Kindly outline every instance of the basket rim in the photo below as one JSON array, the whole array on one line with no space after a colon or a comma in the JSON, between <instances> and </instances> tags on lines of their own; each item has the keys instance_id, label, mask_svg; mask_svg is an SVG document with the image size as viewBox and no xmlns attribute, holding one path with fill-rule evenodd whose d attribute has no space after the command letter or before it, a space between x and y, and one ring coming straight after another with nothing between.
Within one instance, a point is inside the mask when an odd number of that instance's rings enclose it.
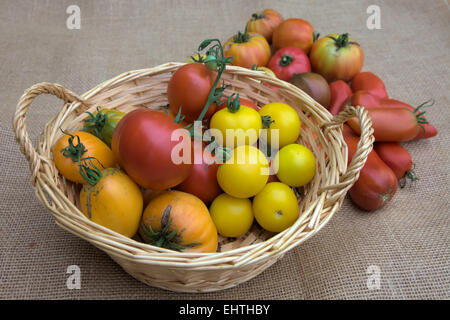
<instances>
[{"instance_id":1,"label":"basket rim","mask_svg":"<svg viewBox=\"0 0 450 320\"><path fill-rule=\"evenodd\" d=\"M314 228L304 232L308 233L302 239L283 247L280 242L284 238L292 237L295 229L310 215L301 212L294 225L274 235L266 240L221 252L207 253L179 252L154 246L149 244L139 242L99 225L82 215L80 217L85 219L85 223L102 232L86 232L85 236L76 233L76 235L100 247L109 254L137 262L162 265L173 267L199 267L218 266L222 269L226 267L235 267L245 264L247 265L282 255L286 252L307 240L321 230L341 206L346 193L346 191L334 201L339 205L337 209L332 209L330 214L324 219L320 219L318 223ZM105 88L115 86L127 81L145 76L152 76L162 73L167 73L185 64L178 62L169 62L158 66L124 72L110 79L104 81L79 96L81 100L67 101L58 115L60 115L64 109L66 114L70 114L81 105L83 101L88 100ZM339 119L334 118L329 111L315 101L300 89L289 83L266 74L261 71L252 70L235 66L227 66L225 71L233 74L242 75L254 80L267 82L280 88L288 89L306 96L307 101L313 105L312 111L316 107L320 118L331 127L337 125ZM46 205L54 217L58 225L72 233L75 233L67 224L71 215L66 214L64 218L61 213ZM317 201L306 210L313 212L322 210L320 202L324 200L329 189L323 191ZM244 254L242 259L236 263L230 264L226 262L217 264L221 257L231 256ZM361 118L365 114L362 106L350 110L352 115L357 114ZM170 262L163 260L158 261L152 260L148 258L164 258L174 257L174 260L183 259L188 261ZM368 154L366 150L356 167L361 169L364 164ZM269 243L269 247L258 254L258 248ZM371 149L373 140L367 139L370 143L369 147L367 141L363 144L367 149ZM343 141L342 131L338 128L336 132ZM17 134L16 122L18 117L16 112L14 123ZM32 171L38 180L39 172ZM144 251L141 247L152 250L152 252ZM21 103L18 103L18 111L21 107ZM111 244L117 245L113 250ZM367 123L361 121L361 126ZM39 153L39 157L46 156ZM129 246L128 242L136 246ZM343 187L348 189L351 185ZM321 210L316 210L318 205ZM46 124L47 128L51 121ZM346 149L345 142L343 148ZM38 182L37 187L41 187ZM191 258L195 262L190 262Z\"/></svg>"}]
</instances>

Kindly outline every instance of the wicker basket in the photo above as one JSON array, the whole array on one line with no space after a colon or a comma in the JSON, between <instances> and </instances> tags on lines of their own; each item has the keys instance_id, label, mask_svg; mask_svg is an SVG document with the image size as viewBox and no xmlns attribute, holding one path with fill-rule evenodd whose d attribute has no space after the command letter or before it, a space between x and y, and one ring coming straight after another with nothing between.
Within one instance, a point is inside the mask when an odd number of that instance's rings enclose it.
<instances>
[{"instance_id":1,"label":"wicker basket","mask_svg":"<svg viewBox=\"0 0 450 320\"><path fill-rule=\"evenodd\" d=\"M237 91L241 97L248 98L259 104L282 100L296 108L303 125L302 133L297 142L308 145L317 158L317 171L313 180L306 187L298 189L300 214L295 224L281 233L273 234L262 230L256 224L248 233L232 242L220 237L219 252L206 254L177 252L145 244L123 236L88 220L81 212L79 204L80 186L67 181L58 172L51 157L51 148L62 135L60 128L71 131L81 129L83 121L87 116L85 110L94 112L97 106L122 110L128 112L136 108L157 108L167 105L167 84L172 74L183 63L169 63L153 68L127 72L97 86L80 97L57 84L43 83L35 85L26 91L19 101L14 119L14 127L17 140L30 166L33 186L37 197L51 212L59 226L88 241L105 252L129 274L148 285L180 292L203 292L221 290L235 286L256 276L280 259L289 250L300 244L320 230L340 207L347 191L357 179L371 149L373 141L371 122L363 107L350 107L333 118L329 112L297 87L261 72L228 65L221 78L231 86L224 92L225 96ZM65 102L61 111L49 121L40 135L37 148L33 146L27 132L26 119L27 112L34 98L41 94L53 94ZM359 118L362 129L361 139L351 164L347 168L347 148L342 135L342 123L354 116ZM278 87L278 91L263 85L263 81Z\"/></svg>"}]
</instances>

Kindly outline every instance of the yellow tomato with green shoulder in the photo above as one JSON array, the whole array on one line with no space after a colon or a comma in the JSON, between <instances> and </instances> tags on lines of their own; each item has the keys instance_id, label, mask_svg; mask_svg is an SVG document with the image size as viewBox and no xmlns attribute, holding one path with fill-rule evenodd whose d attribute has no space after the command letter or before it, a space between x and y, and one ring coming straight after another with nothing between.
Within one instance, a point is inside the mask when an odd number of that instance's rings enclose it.
<instances>
[{"instance_id":1,"label":"yellow tomato with green shoulder","mask_svg":"<svg viewBox=\"0 0 450 320\"><path fill-rule=\"evenodd\" d=\"M297 197L292 189L284 183L278 182L271 182L266 185L263 190L256 195L253 200L253 210L257 223L264 229L273 232L280 232L293 225L299 215L299 209Z\"/></svg>"},{"instance_id":2,"label":"yellow tomato with green shoulder","mask_svg":"<svg viewBox=\"0 0 450 320\"><path fill-rule=\"evenodd\" d=\"M254 218L251 201L246 198L239 198L233 197L225 193L223 193L214 199L209 209L211 216L219 234L225 237L238 237L246 233L251 228Z\"/></svg>"},{"instance_id":3,"label":"yellow tomato with green shoulder","mask_svg":"<svg viewBox=\"0 0 450 320\"><path fill-rule=\"evenodd\" d=\"M273 102L265 105L258 111L263 121L263 128L267 129L267 142L275 147L275 142L271 140L278 138L278 148L281 148L286 145L296 142L299 136L301 128L301 122L296 110L287 104L279 102ZM279 135L276 135L277 131Z\"/></svg>"},{"instance_id":4,"label":"yellow tomato with green shoulder","mask_svg":"<svg viewBox=\"0 0 450 320\"><path fill-rule=\"evenodd\" d=\"M230 158L224 163L219 166L217 173L217 179L220 186L227 194L237 198L248 198L254 196L263 189L269 178L269 163L263 152L254 146L242 145L233 150Z\"/></svg>"},{"instance_id":5,"label":"yellow tomato with green shoulder","mask_svg":"<svg viewBox=\"0 0 450 320\"><path fill-rule=\"evenodd\" d=\"M220 132L222 139L222 145L231 149L232 149L241 145L253 145L258 140L260 132L262 128L262 120L258 112L254 109L241 104L239 98L239 93L235 99L233 99L234 94L227 100L227 107L215 112L210 121L210 129L215 129Z\"/></svg>"},{"instance_id":6,"label":"yellow tomato with green shoulder","mask_svg":"<svg viewBox=\"0 0 450 320\"><path fill-rule=\"evenodd\" d=\"M311 150L304 146L299 144L290 144L280 149L274 160L274 164L277 177L280 181L290 186L295 187L304 186L312 180L316 171L316 160L314 155Z\"/></svg>"},{"instance_id":7,"label":"yellow tomato with green shoulder","mask_svg":"<svg viewBox=\"0 0 450 320\"><path fill-rule=\"evenodd\" d=\"M93 184L88 183L84 185L80 193L81 208L84 215L92 221L96 223L130 238L134 236L138 230L143 210L143 197L140 189L135 182L119 169L115 168L109 168L102 171L98 177L97 181L92 181Z\"/></svg>"}]
</instances>

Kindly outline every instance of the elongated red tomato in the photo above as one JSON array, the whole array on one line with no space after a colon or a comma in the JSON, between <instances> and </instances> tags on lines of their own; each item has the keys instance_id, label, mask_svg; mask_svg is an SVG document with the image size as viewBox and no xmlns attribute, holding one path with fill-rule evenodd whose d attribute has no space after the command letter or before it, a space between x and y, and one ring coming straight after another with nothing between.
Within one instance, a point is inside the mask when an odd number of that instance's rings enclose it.
<instances>
[{"instance_id":1,"label":"elongated red tomato","mask_svg":"<svg viewBox=\"0 0 450 320\"><path fill-rule=\"evenodd\" d=\"M416 114L420 113L422 107L426 106L430 106L429 101L425 102L420 106L416 108L408 104L398 100L388 98L386 99L381 99L376 96L372 95L369 91L365 90L360 90L353 93L347 100L344 105L360 106L364 106L366 108L388 108L392 109L397 108L403 108L407 109ZM420 117L423 119L421 124L420 129L417 134L414 138L414 140L425 138L429 138L437 135L437 129L433 125L429 124L423 115Z\"/></svg>"},{"instance_id":2,"label":"elongated red tomato","mask_svg":"<svg viewBox=\"0 0 450 320\"><path fill-rule=\"evenodd\" d=\"M345 81L341 80L337 80L329 83L330 91L330 103L328 109L331 114L335 115L342 111L346 101L352 93L351 89Z\"/></svg>"},{"instance_id":3,"label":"elongated red tomato","mask_svg":"<svg viewBox=\"0 0 450 320\"><path fill-rule=\"evenodd\" d=\"M378 155L374 149L368 156L366 163L360 172L359 178L349 191L349 194L354 204L364 210L370 211L378 209L390 201L397 191L397 179L393 171L383 161ZM348 147L348 163L350 163L357 149L357 145L359 141L359 137L351 133L351 131L347 128L344 132L344 139Z\"/></svg>"},{"instance_id":4,"label":"elongated red tomato","mask_svg":"<svg viewBox=\"0 0 450 320\"><path fill-rule=\"evenodd\" d=\"M412 170L413 164L411 156L407 150L400 143L394 142L378 142L374 144L374 148L377 153L380 157L391 169L395 174L398 180L404 177L408 171Z\"/></svg>"},{"instance_id":5,"label":"elongated red tomato","mask_svg":"<svg viewBox=\"0 0 450 320\"><path fill-rule=\"evenodd\" d=\"M219 195L223 192L217 181L217 172L219 165L213 155L207 151L205 151L205 146L202 144L200 148L194 145L194 163L190 174L182 183L175 187L175 189L189 193L194 195L201 199L205 204L209 204L211 202Z\"/></svg>"},{"instance_id":6,"label":"elongated red tomato","mask_svg":"<svg viewBox=\"0 0 450 320\"><path fill-rule=\"evenodd\" d=\"M414 112L416 111L416 108L408 104L398 100L392 99L383 99L381 100L380 101L380 107L393 108L406 108ZM429 138L436 136L438 132L437 130L432 124L428 123L423 123L421 129L414 139L415 140ZM422 104L422 105L426 105L428 101Z\"/></svg>"},{"instance_id":7,"label":"elongated red tomato","mask_svg":"<svg viewBox=\"0 0 450 320\"><path fill-rule=\"evenodd\" d=\"M385 99L389 97L384 83L378 76L371 72L360 72L353 77L351 84L353 92L360 91L358 90L363 90L367 91L371 94L381 99Z\"/></svg>"},{"instance_id":8,"label":"elongated red tomato","mask_svg":"<svg viewBox=\"0 0 450 320\"><path fill-rule=\"evenodd\" d=\"M192 147L189 139L176 138L172 139L172 135L176 129L179 134L184 130L188 138L190 134L178 124L174 122L171 117L163 112L141 108L128 113L119 121L113 134L112 143L112 149L120 165L134 181L144 188L159 190L167 189L177 185L187 178L190 173L192 166ZM183 150L189 150L189 154L185 154ZM182 161L185 156L187 161Z\"/></svg>"},{"instance_id":9,"label":"elongated red tomato","mask_svg":"<svg viewBox=\"0 0 450 320\"><path fill-rule=\"evenodd\" d=\"M192 122L196 120L201 113L208 99L209 94L212 89L216 76L216 72L210 70L202 63L189 63L179 68L172 76L168 84L167 93L171 112L176 115L181 107L181 113L187 122ZM214 112L216 108L216 104L212 103L205 114L204 119L208 119Z\"/></svg>"},{"instance_id":10,"label":"elongated red tomato","mask_svg":"<svg viewBox=\"0 0 450 320\"><path fill-rule=\"evenodd\" d=\"M422 129L419 125L420 117L409 110L404 108L372 108L367 110L368 114L372 121L372 126L374 130L374 136L376 141L382 141L399 142L412 140L417 136ZM359 124L359 120L356 118L352 118L347 122L356 133L360 134L361 130Z\"/></svg>"}]
</instances>

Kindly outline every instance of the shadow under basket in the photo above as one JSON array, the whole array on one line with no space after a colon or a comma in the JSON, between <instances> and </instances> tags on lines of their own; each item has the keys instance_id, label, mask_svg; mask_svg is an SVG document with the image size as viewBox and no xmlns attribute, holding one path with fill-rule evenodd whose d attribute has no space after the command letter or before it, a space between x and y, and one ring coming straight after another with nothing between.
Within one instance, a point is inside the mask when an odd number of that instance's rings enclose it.
<instances>
[{"instance_id":1,"label":"shadow under basket","mask_svg":"<svg viewBox=\"0 0 450 320\"><path fill-rule=\"evenodd\" d=\"M280 233L275 234L264 231L255 224L249 232L235 240L220 238L219 252L213 253L188 253L172 251L143 243L116 233L89 220L80 210L79 201L80 186L64 179L58 172L52 159L51 150L56 141L62 136L61 128L68 131L80 130L87 116L86 111L95 112L98 106L129 112L137 108L160 108L167 105L167 86L172 74L185 63L168 63L152 68L126 72L95 87L81 96L77 95L57 84L47 83L37 84L27 90L20 99L14 118L14 128L17 140L30 166L32 181L36 195L53 216L57 224L66 230L86 240L106 253L133 277L151 286L179 292L209 292L233 287L258 275L281 258L291 249L297 246L318 232L340 208L348 190L355 182L372 148L373 138L370 118L363 107L349 107L334 117L323 107L297 87L261 72L228 65L221 78L229 87L223 94L228 96L235 92L261 106L271 102L284 102L295 108L302 123L302 130L297 142L309 147L316 157L317 170L314 178L307 186L298 189L299 217L294 225ZM53 94L65 102L63 109L49 121L39 136L37 148L32 144L27 131L26 116L32 102L39 94ZM361 138L351 163L347 165L347 147L342 136L342 124L351 117L357 117L361 126ZM265 83L278 88L278 90L268 87Z\"/></svg>"}]
</instances>

